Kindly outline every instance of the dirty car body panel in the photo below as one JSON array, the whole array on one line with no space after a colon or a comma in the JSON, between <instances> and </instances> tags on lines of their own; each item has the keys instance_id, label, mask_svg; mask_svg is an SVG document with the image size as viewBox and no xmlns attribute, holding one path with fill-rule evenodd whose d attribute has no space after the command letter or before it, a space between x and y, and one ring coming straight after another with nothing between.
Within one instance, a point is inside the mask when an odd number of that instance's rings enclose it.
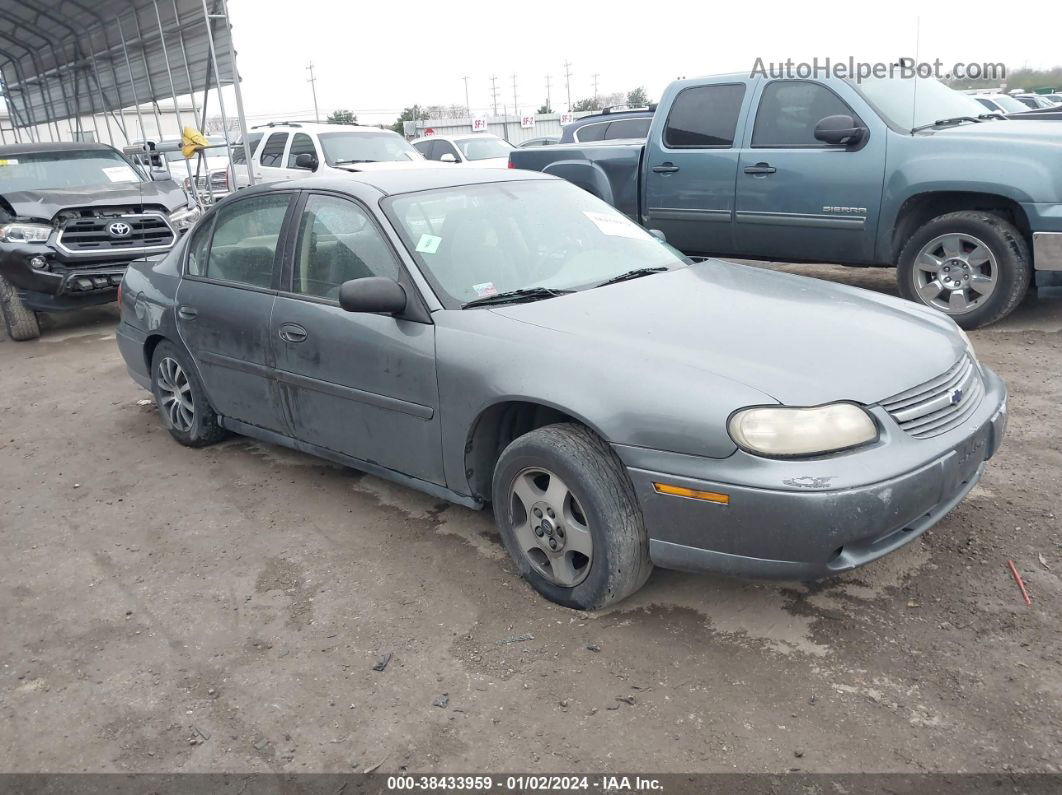
<instances>
[{"instance_id":1,"label":"dirty car body panel","mask_svg":"<svg viewBox=\"0 0 1062 795\"><path fill-rule=\"evenodd\" d=\"M979 364L952 320L911 303L866 291L717 261L679 263L663 272L538 300L462 308L429 271L430 253L445 246L430 235L410 238L395 204L456 189L559 190L575 192L627 224L623 217L559 179L532 173L426 170L289 182L281 188L258 187L221 201L200 226L231 204L282 190L298 194L278 236L273 281L265 294L270 307L265 333L234 324L228 332L258 350L254 369L264 382L261 400L276 400L280 423L227 415L233 384L203 378L226 428L336 460L475 508L488 503L494 456L484 453L477 432L499 407L524 403L593 431L614 450L630 481L647 529L652 561L661 566L755 577L811 579L861 566L917 538L973 488L1003 438L1007 391L996 375ZM374 230L375 256L391 258L410 303L396 316L345 312L333 298L298 295L291 273L307 238L295 230L308 203L323 194L353 203L370 221L351 235ZM803 457L767 456L742 449L727 431L729 417L745 407L815 407L839 401L852 402L872 418L877 438L849 450ZM136 263L126 274L118 343L134 380L149 385L150 347L161 338L188 346L201 373L208 367L178 317L194 234L163 261ZM659 491L660 483L728 496L725 505ZM229 286L231 292L216 310L239 318L246 291ZM589 211L607 229L611 219Z\"/></svg>"}]
</instances>

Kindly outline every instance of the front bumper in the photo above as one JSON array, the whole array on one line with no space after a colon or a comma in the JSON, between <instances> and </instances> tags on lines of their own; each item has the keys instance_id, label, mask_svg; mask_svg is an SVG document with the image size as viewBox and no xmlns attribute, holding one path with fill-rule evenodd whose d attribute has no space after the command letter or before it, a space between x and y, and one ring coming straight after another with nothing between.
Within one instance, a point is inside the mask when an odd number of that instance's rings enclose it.
<instances>
[{"instance_id":1,"label":"front bumper","mask_svg":"<svg viewBox=\"0 0 1062 795\"><path fill-rule=\"evenodd\" d=\"M728 459L701 459L617 446L617 452L627 466L649 533L651 559L660 567L759 578L804 580L821 578L863 566L912 541L947 514L976 484L1003 437L1006 424L1006 392L1001 380L985 369L986 393L974 414L963 425L933 439L917 440L894 427L885 431L882 442L862 451L806 462L762 459L739 452ZM653 484L659 482L728 495L727 505L658 493ZM693 468L701 475L711 471L735 476L726 480L689 477ZM664 470L641 468L638 462L662 462L670 458L674 465ZM900 463L891 476L879 478L883 467ZM921 460L911 467L911 450L924 451ZM873 475L872 482L848 484L861 476ZM830 488L832 481L850 481L841 488ZM846 471L843 475L821 474Z\"/></svg>"},{"instance_id":2,"label":"front bumper","mask_svg":"<svg viewBox=\"0 0 1062 795\"><path fill-rule=\"evenodd\" d=\"M19 290L20 296L28 308L34 311L61 311L114 301L118 287L124 275L129 259L109 260L90 262L80 259L75 262L64 261L57 250L48 244L22 244L0 243L0 275ZM33 267L32 261L42 258L47 262L47 268Z\"/></svg>"}]
</instances>

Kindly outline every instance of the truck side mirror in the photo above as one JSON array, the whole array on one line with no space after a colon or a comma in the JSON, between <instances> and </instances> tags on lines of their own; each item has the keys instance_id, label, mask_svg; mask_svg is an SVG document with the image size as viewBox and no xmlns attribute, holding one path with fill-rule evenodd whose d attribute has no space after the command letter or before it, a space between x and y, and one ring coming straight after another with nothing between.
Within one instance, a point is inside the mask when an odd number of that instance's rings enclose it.
<instances>
[{"instance_id":1,"label":"truck side mirror","mask_svg":"<svg viewBox=\"0 0 1062 795\"><path fill-rule=\"evenodd\" d=\"M851 115L831 115L819 121L814 130L815 139L831 145L844 145L850 148L857 146L865 139L869 132L867 128L858 123Z\"/></svg>"},{"instance_id":2,"label":"truck side mirror","mask_svg":"<svg viewBox=\"0 0 1062 795\"><path fill-rule=\"evenodd\" d=\"M317 157L311 153L301 153L296 155L295 164L296 168L316 171L319 165Z\"/></svg>"}]
</instances>

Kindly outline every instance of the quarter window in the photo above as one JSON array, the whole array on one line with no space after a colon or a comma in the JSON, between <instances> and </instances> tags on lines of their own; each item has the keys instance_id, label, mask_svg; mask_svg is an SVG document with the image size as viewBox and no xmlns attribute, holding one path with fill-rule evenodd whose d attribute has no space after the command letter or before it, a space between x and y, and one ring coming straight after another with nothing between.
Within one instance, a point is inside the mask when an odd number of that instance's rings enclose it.
<instances>
[{"instance_id":1,"label":"quarter window","mask_svg":"<svg viewBox=\"0 0 1062 795\"><path fill-rule=\"evenodd\" d=\"M190 242L187 266L187 274L197 276L205 276L208 250L214 218L210 218L208 223L197 225L193 233L194 236Z\"/></svg>"},{"instance_id":2,"label":"quarter window","mask_svg":"<svg viewBox=\"0 0 1062 795\"><path fill-rule=\"evenodd\" d=\"M317 153L313 142L309 135L302 133L298 133L293 136L287 160L287 168L296 168L296 159L299 154L310 154L316 157Z\"/></svg>"},{"instance_id":3,"label":"quarter window","mask_svg":"<svg viewBox=\"0 0 1062 795\"><path fill-rule=\"evenodd\" d=\"M733 145L738 118L745 92L745 84L726 84L691 87L680 92L676 98L669 114L663 137L666 146L675 148L690 147L729 147Z\"/></svg>"},{"instance_id":4,"label":"quarter window","mask_svg":"<svg viewBox=\"0 0 1062 795\"><path fill-rule=\"evenodd\" d=\"M337 300L340 284L353 279L375 276L394 278L399 277L399 266L394 254L379 230L362 208L354 202L325 195L311 195L307 200L300 223L293 291L305 295Z\"/></svg>"},{"instance_id":5,"label":"quarter window","mask_svg":"<svg viewBox=\"0 0 1062 795\"><path fill-rule=\"evenodd\" d=\"M604 135L605 140L626 139L643 139L647 137L649 128L652 120L646 117L645 119L631 119L614 121L608 127Z\"/></svg>"},{"instance_id":6,"label":"quarter window","mask_svg":"<svg viewBox=\"0 0 1062 795\"><path fill-rule=\"evenodd\" d=\"M753 131L752 147L823 147L828 146L814 138L814 129L822 119L834 115L856 116L851 108L829 89L820 84L812 82L779 80L770 83L765 87L760 100Z\"/></svg>"},{"instance_id":7,"label":"quarter window","mask_svg":"<svg viewBox=\"0 0 1062 795\"><path fill-rule=\"evenodd\" d=\"M605 122L586 125L576 130L574 137L579 142L590 142L603 140L609 124Z\"/></svg>"},{"instance_id":8,"label":"quarter window","mask_svg":"<svg viewBox=\"0 0 1062 795\"><path fill-rule=\"evenodd\" d=\"M260 157L260 162L263 167L279 167L281 164L285 145L288 135L286 132L277 132L269 136L264 145Z\"/></svg>"},{"instance_id":9,"label":"quarter window","mask_svg":"<svg viewBox=\"0 0 1062 795\"><path fill-rule=\"evenodd\" d=\"M219 209L210 245L209 256L205 264L205 274L208 278L263 288L271 288L274 260L278 241L290 199L289 193L279 193L244 199Z\"/></svg>"}]
</instances>

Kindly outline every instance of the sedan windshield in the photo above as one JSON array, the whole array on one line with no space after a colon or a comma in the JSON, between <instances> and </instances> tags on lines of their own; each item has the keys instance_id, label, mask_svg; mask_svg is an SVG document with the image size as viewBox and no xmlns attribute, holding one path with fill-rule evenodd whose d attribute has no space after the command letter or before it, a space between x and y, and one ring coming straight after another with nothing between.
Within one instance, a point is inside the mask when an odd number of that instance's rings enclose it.
<instances>
[{"instance_id":1,"label":"sedan windshield","mask_svg":"<svg viewBox=\"0 0 1062 795\"><path fill-rule=\"evenodd\" d=\"M495 158L507 158L510 152L514 147L507 142L500 139L485 136L455 140L467 160L472 161Z\"/></svg>"},{"instance_id":2,"label":"sedan windshield","mask_svg":"<svg viewBox=\"0 0 1062 795\"><path fill-rule=\"evenodd\" d=\"M137 183L145 180L119 153L105 150L74 150L20 154L0 159L0 193L49 189L82 188L118 183Z\"/></svg>"},{"instance_id":3,"label":"sedan windshield","mask_svg":"<svg viewBox=\"0 0 1062 795\"><path fill-rule=\"evenodd\" d=\"M671 269L686 266L686 259L607 204L565 181L536 180L479 184L401 195L389 200L388 211L407 246L446 305L458 305L512 291L549 288L530 297L545 297L550 292L594 287L629 272L645 268Z\"/></svg>"},{"instance_id":4,"label":"sedan windshield","mask_svg":"<svg viewBox=\"0 0 1062 795\"><path fill-rule=\"evenodd\" d=\"M1018 100L1006 95L993 95L988 99L992 102L1008 113L1019 113L1029 111L1028 107Z\"/></svg>"},{"instance_id":5,"label":"sedan windshield","mask_svg":"<svg viewBox=\"0 0 1062 795\"><path fill-rule=\"evenodd\" d=\"M976 120L981 115L986 113L986 108L970 96L955 90L932 78L894 78L868 79L852 84L883 116L895 126L905 130L932 124L938 120L970 117Z\"/></svg>"},{"instance_id":6,"label":"sedan windshield","mask_svg":"<svg viewBox=\"0 0 1062 795\"><path fill-rule=\"evenodd\" d=\"M387 131L373 132L349 132L323 132L319 137L326 162L331 166L343 163L418 161L424 159L412 146L396 133Z\"/></svg>"}]
</instances>

